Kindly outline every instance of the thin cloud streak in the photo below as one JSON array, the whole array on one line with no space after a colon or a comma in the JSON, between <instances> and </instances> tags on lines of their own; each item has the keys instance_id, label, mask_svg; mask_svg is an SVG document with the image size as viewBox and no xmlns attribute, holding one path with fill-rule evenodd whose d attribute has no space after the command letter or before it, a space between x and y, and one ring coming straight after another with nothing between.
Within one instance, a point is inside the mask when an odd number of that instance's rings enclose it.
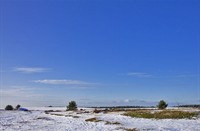
<instances>
[{"instance_id":1,"label":"thin cloud streak","mask_svg":"<svg viewBox=\"0 0 200 131\"><path fill-rule=\"evenodd\" d=\"M43 80L36 80L33 82L38 83L46 84L61 85L92 85L96 83L92 83L76 80L68 80L64 79L60 80L55 80L45 79Z\"/></svg>"},{"instance_id":2,"label":"thin cloud streak","mask_svg":"<svg viewBox=\"0 0 200 131\"><path fill-rule=\"evenodd\" d=\"M50 69L46 68L32 67L18 67L13 69L15 70L13 71L17 72L30 74L33 73L39 73L46 72Z\"/></svg>"},{"instance_id":3,"label":"thin cloud streak","mask_svg":"<svg viewBox=\"0 0 200 131\"><path fill-rule=\"evenodd\" d=\"M146 73L138 72L130 72L126 74L129 76L140 78L148 78L153 76L151 75Z\"/></svg>"}]
</instances>

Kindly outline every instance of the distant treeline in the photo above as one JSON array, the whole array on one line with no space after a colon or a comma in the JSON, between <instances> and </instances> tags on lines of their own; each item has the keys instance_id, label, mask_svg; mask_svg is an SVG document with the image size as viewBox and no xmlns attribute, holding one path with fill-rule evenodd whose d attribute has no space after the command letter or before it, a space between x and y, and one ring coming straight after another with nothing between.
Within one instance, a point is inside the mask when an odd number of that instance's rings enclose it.
<instances>
[{"instance_id":1,"label":"distant treeline","mask_svg":"<svg viewBox=\"0 0 200 131\"><path fill-rule=\"evenodd\" d=\"M177 107L191 107L196 108L200 108L200 105L194 104L192 105L184 105L174 106Z\"/></svg>"},{"instance_id":2,"label":"distant treeline","mask_svg":"<svg viewBox=\"0 0 200 131\"><path fill-rule=\"evenodd\" d=\"M155 108L155 106L101 106L99 107L89 107L92 108Z\"/></svg>"}]
</instances>

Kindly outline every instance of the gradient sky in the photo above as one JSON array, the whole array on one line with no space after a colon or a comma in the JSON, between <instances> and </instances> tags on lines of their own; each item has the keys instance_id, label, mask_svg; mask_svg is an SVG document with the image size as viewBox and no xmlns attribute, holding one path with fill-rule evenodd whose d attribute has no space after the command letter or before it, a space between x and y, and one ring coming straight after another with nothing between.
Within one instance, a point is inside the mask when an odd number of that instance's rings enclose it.
<instances>
[{"instance_id":1,"label":"gradient sky","mask_svg":"<svg viewBox=\"0 0 200 131\"><path fill-rule=\"evenodd\" d=\"M64 106L71 100L75 100L79 106L103 105L107 106L114 105L155 105L156 102L162 99L166 100L170 105L185 104L200 104L200 15L200 1L196 0L108 0L85 0L87 1L76 0L1 0L0 7L1 14L0 34L0 51L1 77L0 81L1 91L1 108L8 104L27 106L46 106L51 105L60 106Z\"/></svg>"}]
</instances>

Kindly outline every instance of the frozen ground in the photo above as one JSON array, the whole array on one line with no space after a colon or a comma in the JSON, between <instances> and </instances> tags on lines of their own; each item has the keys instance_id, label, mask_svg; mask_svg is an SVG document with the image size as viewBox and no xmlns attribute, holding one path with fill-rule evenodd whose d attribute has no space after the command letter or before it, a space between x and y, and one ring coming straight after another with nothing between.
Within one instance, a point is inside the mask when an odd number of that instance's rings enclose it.
<instances>
[{"instance_id":1,"label":"frozen ground","mask_svg":"<svg viewBox=\"0 0 200 131\"><path fill-rule=\"evenodd\" d=\"M64 108L40 108L28 108L32 110L30 112L16 111L8 111L0 110L0 130L11 131L28 131L26 130L33 131L118 131L122 131L126 129L134 129L145 131L200 131L200 118L196 119L181 119L177 120L167 119L159 120L149 119L133 118L121 115L119 112L113 113L109 113L105 114L101 113L95 114L91 112L93 109L86 108L85 111L79 112L69 112L71 111L66 112ZM102 121L96 122L86 122L85 120L89 118L95 118ZM60 110L55 112L48 112L50 113L45 115L44 110ZM113 123L119 123L117 124L111 124Z\"/></svg>"}]
</instances>

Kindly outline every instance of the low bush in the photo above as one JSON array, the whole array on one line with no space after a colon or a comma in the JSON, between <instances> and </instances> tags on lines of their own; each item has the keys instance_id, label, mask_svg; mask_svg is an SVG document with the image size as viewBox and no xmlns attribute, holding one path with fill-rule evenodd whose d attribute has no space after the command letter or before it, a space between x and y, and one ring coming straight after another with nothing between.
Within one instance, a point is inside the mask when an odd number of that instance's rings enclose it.
<instances>
[{"instance_id":1,"label":"low bush","mask_svg":"<svg viewBox=\"0 0 200 131\"><path fill-rule=\"evenodd\" d=\"M14 109L12 105L7 105L5 108L5 110L13 110Z\"/></svg>"},{"instance_id":2,"label":"low bush","mask_svg":"<svg viewBox=\"0 0 200 131\"><path fill-rule=\"evenodd\" d=\"M17 110L22 106L18 104L15 108L17 109L15 110Z\"/></svg>"},{"instance_id":3,"label":"low bush","mask_svg":"<svg viewBox=\"0 0 200 131\"><path fill-rule=\"evenodd\" d=\"M159 110L160 109L165 109L168 105L164 100L160 100L157 106Z\"/></svg>"},{"instance_id":4,"label":"low bush","mask_svg":"<svg viewBox=\"0 0 200 131\"><path fill-rule=\"evenodd\" d=\"M93 112L94 113L99 113L103 111L101 110L95 109Z\"/></svg>"},{"instance_id":5,"label":"low bush","mask_svg":"<svg viewBox=\"0 0 200 131\"><path fill-rule=\"evenodd\" d=\"M68 111L73 110L77 110L77 105L75 101L70 101L67 107L67 109Z\"/></svg>"}]
</instances>

